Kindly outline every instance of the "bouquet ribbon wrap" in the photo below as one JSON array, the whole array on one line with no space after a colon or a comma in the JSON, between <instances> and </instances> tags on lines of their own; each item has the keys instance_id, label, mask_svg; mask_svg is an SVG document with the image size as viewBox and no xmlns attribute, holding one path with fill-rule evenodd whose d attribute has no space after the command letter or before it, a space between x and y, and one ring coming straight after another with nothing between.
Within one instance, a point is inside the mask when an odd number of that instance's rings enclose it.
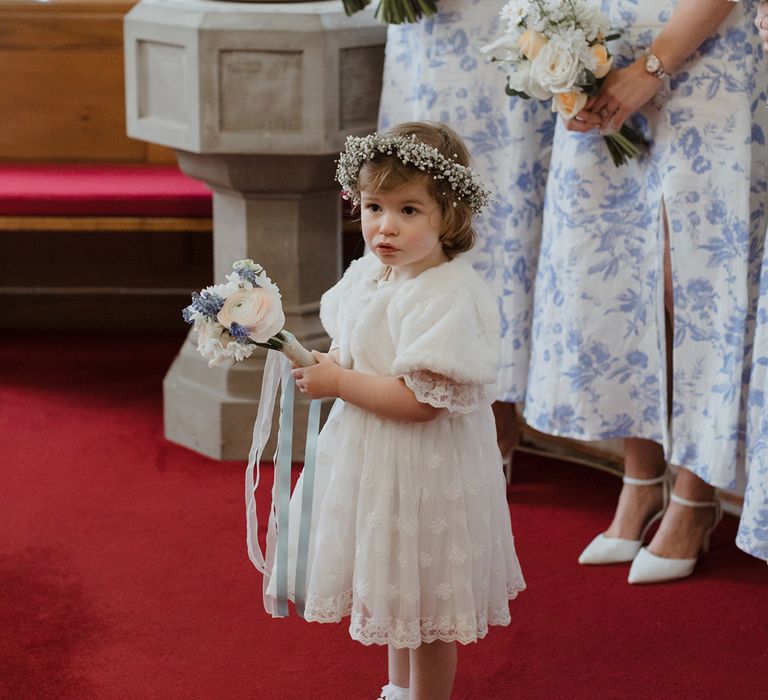
<instances>
[{"instance_id":1,"label":"bouquet ribbon wrap","mask_svg":"<svg viewBox=\"0 0 768 700\"><path fill-rule=\"evenodd\" d=\"M289 582L289 534L289 518L294 410L294 383L291 374L291 363L283 353L270 349L265 365L261 393L245 477L245 492L248 554L251 561L264 576L264 608L274 617L288 616ZM307 569L315 467L319 429L321 400L311 400L309 411L298 534L293 541L297 541L295 576L293 589L295 606L299 615L303 617L306 597ZM274 462L274 479L266 542L266 553L262 550L259 540L256 494L260 479L260 462L270 434L277 393L281 386L279 431Z\"/></svg>"}]
</instances>

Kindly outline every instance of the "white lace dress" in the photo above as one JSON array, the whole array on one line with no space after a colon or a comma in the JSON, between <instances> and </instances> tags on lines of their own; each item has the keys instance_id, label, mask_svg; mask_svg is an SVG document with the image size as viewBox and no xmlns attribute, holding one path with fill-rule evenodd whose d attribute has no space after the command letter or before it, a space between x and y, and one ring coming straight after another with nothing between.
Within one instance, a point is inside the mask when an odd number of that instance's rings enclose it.
<instances>
[{"instance_id":1,"label":"white lace dress","mask_svg":"<svg viewBox=\"0 0 768 700\"><path fill-rule=\"evenodd\" d=\"M490 404L499 351L498 311L491 292L462 256L430 269L411 280L397 283L383 281L384 266L371 254L352 264L341 281L322 297L322 322L339 349L343 366L383 376L402 376L419 400L445 409L433 420L423 423L390 421L338 400L319 438L309 556L305 619L333 623L350 614L350 635L365 644L388 644L411 648L433 640L472 642L485 636L489 625L507 625L510 621L508 601L525 587L514 546L501 463ZM296 532L303 479L299 480L291 501L291 532ZM289 546L289 568L295 572L296 539Z\"/></svg>"}]
</instances>

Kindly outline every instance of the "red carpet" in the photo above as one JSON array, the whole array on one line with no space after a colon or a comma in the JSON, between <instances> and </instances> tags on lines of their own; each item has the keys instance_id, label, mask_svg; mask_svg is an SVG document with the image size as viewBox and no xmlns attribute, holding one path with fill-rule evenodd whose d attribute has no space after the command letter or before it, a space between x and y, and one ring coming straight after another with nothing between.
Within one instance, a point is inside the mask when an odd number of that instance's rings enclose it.
<instances>
[{"instance_id":1,"label":"red carpet","mask_svg":"<svg viewBox=\"0 0 768 700\"><path fill-rule=\"evenodd\" d=\"M0 164L0 215L16 216L119 216L164 217L210 217L212 209L211 193L204 184L181 173L176 165L166 165Z\"/></svg>"},{"instance_id":2,"label":"red carpet","mask_svg":"<svg viewBox=\"0 0 768 700\"><path fill-rule=\"evenodd\" d=\"M343 625L308 624L298 619L272 620L262 610L260 577L246 557L242 494L244 464L214 462L162 439L160 382L182 336L103 336L20 332L0 342L0 433L2 481L0 488L0 697L12 699L274 700L315 699L373 700L385 678L383 650L351 642ZM555 460L523 456L516 466L516 480L509 493L519 553L529 587L512 605L513 623L509 628L494 628L483 642L461 649L455 699L468 698L768 698L768 568L734 547L735 520L727 517L715 536L712 549L690 581L644 588L626 585L627 566L580 568L575 561L582 546L607 523L620 482L613 477Z\"/></svg>"}]
</instances>

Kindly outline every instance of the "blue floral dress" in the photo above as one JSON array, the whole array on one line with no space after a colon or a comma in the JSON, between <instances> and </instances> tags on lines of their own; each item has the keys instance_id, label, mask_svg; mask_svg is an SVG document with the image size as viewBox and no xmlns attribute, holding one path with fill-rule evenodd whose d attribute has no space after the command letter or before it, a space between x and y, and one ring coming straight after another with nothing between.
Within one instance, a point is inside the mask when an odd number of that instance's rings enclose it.
<instances>
[{"instance_id":1,"label":"blue floral dress","mask_svg":"<svg viewBox=\"0 0 768 700\"><path fill-rule=\"evenodd\" d=\"M497 297L502 321L502 362L496 389L497 398L514 402L523 399L528 369L530 328L532 316L533 284L539 251L541 219L554 120L548 105L509 97L504 93L505 75L487 61L478 49L499 36L501 29L498 16L503 0L440 0L438 14L414 24L394 25L389 28L379 122L382 129L403 121L429 120L447 123L461 135L470 150L474 166L487 186L493 190L493 202L476 222L478 243L470 254L475 268L487 279Z\"/></svg>"},{"instance_id":2,"label":"blue floral dress","mask_svg":"<svg viewBox=\"0 0 768 700\"><path fill-rule=\"evenodd\" d=\"M748 476L744 500L744 506L736 541L739 548L768 562L768 255L763 260L760 295L749 396L749 419L747 429L747 462ZM761 185L767 186L764 180Z\"/></svg>"},{"instance_id":3,"label":"blue floral dress","mask_svg":"<svg viewBox=\"0 0 768 700\"><path fill-rule=\"evenodd\" d=\"M647 156L616 169L599 133L577 134L557 125L549 178L535 296L531 362L525 413L528 423L544 432L586 440L638 437L660 442L670 463L683 466L717 487L740 490L747 485L743 465L746 390L761 251L765 230L768 115L764 106L768 68L752 23L755 2L740 2L721 26L633 119L653 143ZM610 46L619 67L634 61L649 46L676 5L668 0L604 0L600 5L622 37ZM668 416L663 280L663 207L668 217L674 299L674 326L672 360L672 411ZM752 524L740 544L757 555L767 547L765 463L750 477L764 482L745 503L744 522Z\"/></svg>"}]
</instances>

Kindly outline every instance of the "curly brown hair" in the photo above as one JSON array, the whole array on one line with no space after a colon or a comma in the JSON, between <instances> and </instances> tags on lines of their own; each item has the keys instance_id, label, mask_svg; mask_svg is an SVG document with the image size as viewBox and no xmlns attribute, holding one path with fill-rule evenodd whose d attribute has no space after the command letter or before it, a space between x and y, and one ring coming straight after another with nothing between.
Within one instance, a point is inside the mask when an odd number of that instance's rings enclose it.
<instances>
[{"instance_id":1,"label":"curly brown hair","mask_svg":"<svg viewBox=\"0 0 768 700\"><path fill-rule=\"evenodd\" d=\"M441 212L440 238L444 252L450 257L473 248L476 237L472 224L472 210L468 203L457 197L446 181L436 179L412 165L404 163L396 156L382 155L365 162L360 170L355 194L359 200L360 190L378 191L390 191L414 181L423 181L429 193L438 204ZM415 135L418 140L434 148L447 158L468 168L470 161L469 152L458 134L445 124L432 122L408 122L395 125L383 134L390 136L406 136Z\"/></svg>"}]
</instances>

